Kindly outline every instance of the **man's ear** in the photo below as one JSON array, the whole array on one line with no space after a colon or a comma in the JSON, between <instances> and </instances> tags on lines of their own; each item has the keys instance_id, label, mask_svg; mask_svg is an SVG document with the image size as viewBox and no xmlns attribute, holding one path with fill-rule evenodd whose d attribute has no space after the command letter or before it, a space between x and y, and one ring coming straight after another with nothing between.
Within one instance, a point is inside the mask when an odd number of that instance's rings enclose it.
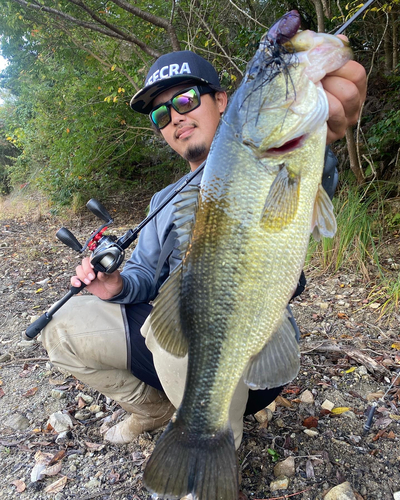
<instances>
[{"instance_id":1,"label":"man's ear","mask_svg":"<svg viewBox=\"0 0 400 500\"><path fill-rule=\"evenodd\" d=\"M220 114L221 114L225 111L228 101L227 95L225 91L220 91L215 93L215 97L218 107Z\"/></svg>"}]
</instances>

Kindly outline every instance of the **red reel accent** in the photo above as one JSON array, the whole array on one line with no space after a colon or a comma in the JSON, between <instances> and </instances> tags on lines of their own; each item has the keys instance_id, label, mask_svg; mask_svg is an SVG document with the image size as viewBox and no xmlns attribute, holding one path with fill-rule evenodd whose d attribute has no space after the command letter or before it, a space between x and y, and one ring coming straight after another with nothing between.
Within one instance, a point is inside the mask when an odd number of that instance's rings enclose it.
<instances>
[{"instance_id":1,"label":"red reel accent","mask_svg":"<svg viewBox=\"0 0 400 500\"><path fill-rule=\"evenodd\" d=\"M90 251L94 251L96 249L98 242L101 238L102 237L104 232L106 231L108 227L105 227L94 236L90 242L89 241L88 247Z\"/></svg>"}]
</instances>

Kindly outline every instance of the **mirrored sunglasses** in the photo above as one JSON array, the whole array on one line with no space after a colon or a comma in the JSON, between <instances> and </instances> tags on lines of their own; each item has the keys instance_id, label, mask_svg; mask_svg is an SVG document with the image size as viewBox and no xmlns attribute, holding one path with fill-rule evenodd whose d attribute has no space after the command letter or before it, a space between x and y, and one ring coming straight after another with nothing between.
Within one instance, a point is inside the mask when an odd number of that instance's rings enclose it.
<instances>
[{"instance_id":1,"label":"mirrored sunglasses","mask_svg":"<svg viewBox=\"0 0 400 500\"><path fill-rule=\"evenodd\" d=\"M200 96L207 93L214 93L214 90L206 86L194 86L187 89L181 90L174 95L170 100L157 106L151 111L149 115L152 122L158 130L160 130L167 126L171 121L171 114L170 109L171 107L180 114L185 114L199 107L201 103Z\"/></svg>"}]
</instances>

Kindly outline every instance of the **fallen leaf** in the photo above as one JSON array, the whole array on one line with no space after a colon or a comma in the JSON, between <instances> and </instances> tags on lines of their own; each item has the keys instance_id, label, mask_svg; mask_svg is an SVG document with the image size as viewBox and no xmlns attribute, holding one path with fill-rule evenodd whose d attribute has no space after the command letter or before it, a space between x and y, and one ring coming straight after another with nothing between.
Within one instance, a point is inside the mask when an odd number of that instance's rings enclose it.
<instances>
[{"instance_id":1,"label":"fallen leaf","mask_svg":"<svg viewBox=\"0 0 400 500\"><path fill-rule=\"evenodd\" d=\"M311 416L309 417L308 417L303 421L302 425L309 429L312 428L317 428L318 426L318 418Z\"/></svg>"},{"instance_id":2,"label":"fallen leaf","mask_svg":"<svg viewBox=\"0 0 400 500\"><path fill-rule=\"evenodd\" d=\"M78 408L84 408L87 404L83 399L82 397L79 397L78 402Z\"/></svg>"},{"instance_id":3,"label":"fallen leaf","mask_svg":"<svg viewBox=\"0 0 400 500\"><path fill-rule=\"evenodd\" d=\"M49 463L49 465L51 465L61 460L65 457L66 453L66 451L65 450L61 450L54 455Z\"/></svg>"},{"instance_id":4,"label":"fallen leaf","mask_svg":"<svg viewBox=\"0 0 400 500\"><path fill-rule=\"evenodd\" d=\"M3 397L5 394L4 390L0 387L0 397Z\"/></svg>"},{"instance_id":5,"label":"fallen leaf","mask_svg":"<svg viewBox=\"0 0 400 500\"><path fill-rule=\"evenodd\" d=\"M345 320L349 319L348 315L344 313L339 312L337 315L339 319L347 319Z\"/></svg>"},{"instance_id":6,"label":"fallen leaf","mask_svg":"<svg viewBox=\"0 0 400 500\"><path fill-rule=\"evenodd\" d=\"M343 413L351 410L351 408L349 407L336 407L338 408L333 408L331 411L331 413L335 415L339 415Z\"/></svg>"},{"instance_id":7,"label":"fallen leaf","mask_svg":"<svg viewBox=\"0 0 400 500\"><path fill-rule=\"evenodd\" d=\"M356 367L352 366L354 367L352 367L344 372L348 374L349 373L355 372L354 371L356 370Z\"/></svg>"},{"instance_id":8,"label":"fallen leaf","mask_svg":"<svg viewBox=\"0 0 400 500\"><path fill-rule=\"evenodd\" d=\"M24 482L20 480L16 480L11 483L11 484L15 485L17 489L17 492L21 493L26 490L26 486Z\"/></svg>"},{"instance_id":9,"label":"fallen leaf","mask_svg":"<svg viewBox=\"0 0 400 500\"><path fill-rule=\"evenodd\" d=\"M36 393L38 389L38 387L34 387L30 389L24 394L22 395L25 397L30 397L36 394Z\"/></svg>"},{"instance_id":10,"label":"fallen leaf","mask_svg":"<svg viewBox=\"0 0 400 500\"><path fill-rule=\"evenodd\" d=\"M391 346L393 349L400 350L400 342L396 342L391 345Z\"/></svg>"},{"instance_id":11,"label":"fallen leaf","mask_svg":"<svg viewBox=\"0 0 400 500\"><path fill-rule=\"evenodd\" d=\"M54 482L44 489L45 493L52 494L56 494L62 490L66 484L68 479L67 476L64 476L58 480Z\"/></svg>"},{"instance_id":12,"label":"fallen leaf","mask_svg":"<svg viewBox=\"0 0 400 500\"><path fill-rule=\"evenodd\" d=\"M43 475L52 476L57 475L60 471L62 467L62 462L59 462L51 466L45 468L42 472Z\"/></svg>"},{"instance_id":13,"label":"fallen leaf","mask_svg":"<svg viewBox=\"0 0 400 500\"><path fill-rule=\"evenodd\" d=\"M275 400L276 404L279 405L283 406L287 408L291 408L292 407L292 403L287 399L282 396L277 396L277 397Z\"/></svg>"}]
</instances>

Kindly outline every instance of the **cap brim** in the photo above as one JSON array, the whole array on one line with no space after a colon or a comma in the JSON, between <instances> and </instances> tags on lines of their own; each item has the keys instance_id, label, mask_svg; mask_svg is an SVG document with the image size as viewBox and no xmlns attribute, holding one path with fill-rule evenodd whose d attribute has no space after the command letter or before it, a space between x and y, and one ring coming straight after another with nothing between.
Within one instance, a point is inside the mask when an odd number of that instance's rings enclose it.
<instances>
[{"instance_id":1,"label":"cap brim","mask_svg":"<svg viewBox=\"0 0 400 500\"><path fill-rule=\"evenodd\" d=\"M189 77L186 75L178 75L173 77L159 80L137 92L132 98L130 102L130 107L137 112L145 114L149 114L153 107L153 101L157 96L166 90L177 85L190 84L209 85L213 87L207 80L197 77Z\"/></svg>"}]
</instances>

